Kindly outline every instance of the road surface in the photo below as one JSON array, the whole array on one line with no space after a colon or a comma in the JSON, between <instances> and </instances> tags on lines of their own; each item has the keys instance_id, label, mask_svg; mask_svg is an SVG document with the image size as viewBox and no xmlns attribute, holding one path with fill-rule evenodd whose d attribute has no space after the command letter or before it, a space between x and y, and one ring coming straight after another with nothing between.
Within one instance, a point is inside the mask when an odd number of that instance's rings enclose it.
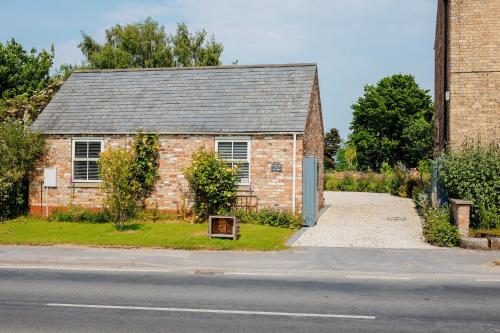
<instances>
[{"instance_id":1,"label":"road surface","mask_svg":"<svg viewBox=\"0 0 500 333\"><path fill-rule=\"evenodd\" d=\"M256 332L476 332L500 332L500 277L484 276L456 277L439 275L412 275L373 274L359 271L350 275L311 276L275 273L225 273L207 270L173 272L108 269L49 268L0 267L0 332Z\"/></svg>"}]
</instances>

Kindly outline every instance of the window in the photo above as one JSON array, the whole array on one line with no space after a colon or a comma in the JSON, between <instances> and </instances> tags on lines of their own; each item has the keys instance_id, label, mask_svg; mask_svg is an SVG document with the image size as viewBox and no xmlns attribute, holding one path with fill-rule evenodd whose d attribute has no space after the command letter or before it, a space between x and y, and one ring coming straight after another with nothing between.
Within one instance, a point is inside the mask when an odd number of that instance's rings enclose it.
<instances>
[{"instance_id":1,"label":"window","mask_svg":"<svg viewBox=\"0 0 500 333\"><path fill-rule=\"evenodd\" d=\"M216 151L218 154L218 156L226 162L228 166L232 167L236 165L238 168L237 183L243 185L250 185L250 140L234 139L236 140L228 139L216 139Z\"/></svg>"},{"instance_id":2,"label":"window","mask_svg":"<svg viewBox=\"0 0 500 333\"><path fill-rule=\"evenodd\" d=\"M100 181L97 162L103 147L103 141L101 140L91 139L93 140L73 140L72 149L72 178L74 182L96 182Z\"/></svg>"}]
</instances>

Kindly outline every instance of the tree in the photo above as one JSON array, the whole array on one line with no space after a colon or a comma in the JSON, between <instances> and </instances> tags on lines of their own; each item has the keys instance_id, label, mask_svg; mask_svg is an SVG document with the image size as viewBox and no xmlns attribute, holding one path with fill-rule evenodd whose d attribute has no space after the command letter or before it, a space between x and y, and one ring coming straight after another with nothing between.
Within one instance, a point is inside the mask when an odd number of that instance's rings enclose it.
<instances>
[{"instance_id":1,"label":"tree","mask_svg":"<svg viewBox=\"0 0 500 333\"><path fill-rule=\"evenodd\" d=\"M341 140L338 130L336 128L332 128L325 136L324 143L324 167L327 169L335 169L335 156L340 146Z\"/></svg>"},{"instance_id":2,"label":"tree","mask_svg":"<svg viewBox=\"0 0 500 333\"><path fill-rule=\"evenodd\" d=\"M10 119L0 123L0 220L6 218L11 218L26 212L28 207L28 201L27 197L29 180L29 176L42 162L41 157L46 153L46 144L42 135L32 131L21 122L17 120Z\"/></svg>"},{"instance_id":3,"label":"tree","mask_svg":"<svg viewBox=\"0 0 500 333\"><path fill-rule=\"evenodd\" d=\"M0 41L0 98L5 99L18 95L25 94L29 97L36 91L43 89L48 85L50 78L49 72L53 62L54 54L54 49L52 48L50 53L44 50L37 52L34 47L28 52L18 43L13 39L3 44Z\"/></svg>"},{"instance_id":4,"label":"tree","mask_svg":"<svg viewBox=\"0 0 500 333\"><path fill-rule=\"evenodd\" d=\"M124 225L126 220L134 216L140 203L139 195L141 192L141 186L134 176L134 154L130 149L122 148L111 148L102 153L98 162L100 175L102 182L101 187L103 195L103 207L109 214L113 222L118 230L123 230Z\"/></svg>"},{"instance_id":5,"label":"tree","mask_svg":"<svg viewBox=\"0 0 500 333\"><path fill-rule=\"evenodd\" d=\"M165 28L151 18L148 18L144 21L123 26L118 24L105 31L106 39L105 44L100 44L86 34L82 32L83 39L79 46L86 59L88 66L92 68L106 69L123 68L143 68L166 67L211 66L220 65L219 59L223 49L222 45L216 42L213 37L207 39L207 34L205 30L191 34L185 24L178 24L176 34L171 36L165 32Z\"/></svg>"},{"instance_id":6,"label":"tree","mask_svg":"<svg viewBox=\"0 0 500 333\"><path fill-rule=\"evenodd\" d=\"M412 75L397 74L390 77L385 78L378 82L376 86L366 85L364 89L364 96L359 98L357 102L352 106L353 112L353 120L350 127L352 131L349 137L349 142L356 147L358 168L378 170L383 162L387 162L392 166L400 161L409 167L415 167L420 160L432 157L433 142L434 138L432 121L433 115L433 106L431 97L428 90L424 90L419 87Z\"/></svg>"}]
</instances>

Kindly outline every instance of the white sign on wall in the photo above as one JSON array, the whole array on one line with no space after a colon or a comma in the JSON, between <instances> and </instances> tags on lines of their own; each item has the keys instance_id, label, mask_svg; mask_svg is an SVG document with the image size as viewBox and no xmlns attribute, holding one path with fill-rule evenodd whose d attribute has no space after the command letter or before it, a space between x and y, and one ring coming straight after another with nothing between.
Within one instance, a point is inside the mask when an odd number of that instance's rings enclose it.
<instances>
[{"instance_id":1,"label":"white sign on wall","mask_svg":"<svg viewBox=\"0 0 500 333\"><path fill-rule=\"evenodd\" d=\"M44 186L47 187L57 187L57 173L56 168L44 168Z\"/></svg>"}]
</instances>

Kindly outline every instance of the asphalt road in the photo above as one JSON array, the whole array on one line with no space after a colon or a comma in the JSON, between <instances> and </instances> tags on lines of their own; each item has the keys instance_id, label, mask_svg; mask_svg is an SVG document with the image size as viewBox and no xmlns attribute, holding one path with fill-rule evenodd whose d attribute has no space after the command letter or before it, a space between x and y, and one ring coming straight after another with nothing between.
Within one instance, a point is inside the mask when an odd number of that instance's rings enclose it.
<instances>
[{"instance_id":1,"label":"asphalt road","mask_svg":"<svg viewBox=\"0 0 500 333\"><path fill-rule=\"evenodd\" d=\"M299 277L275 275L230 275L204 271L190 273L105 271L42 269L0 268L0 332L263 332L476 332L500 332L500 280L492 279L403 278L378 276Z\"/></svg>"}]
</instances>

